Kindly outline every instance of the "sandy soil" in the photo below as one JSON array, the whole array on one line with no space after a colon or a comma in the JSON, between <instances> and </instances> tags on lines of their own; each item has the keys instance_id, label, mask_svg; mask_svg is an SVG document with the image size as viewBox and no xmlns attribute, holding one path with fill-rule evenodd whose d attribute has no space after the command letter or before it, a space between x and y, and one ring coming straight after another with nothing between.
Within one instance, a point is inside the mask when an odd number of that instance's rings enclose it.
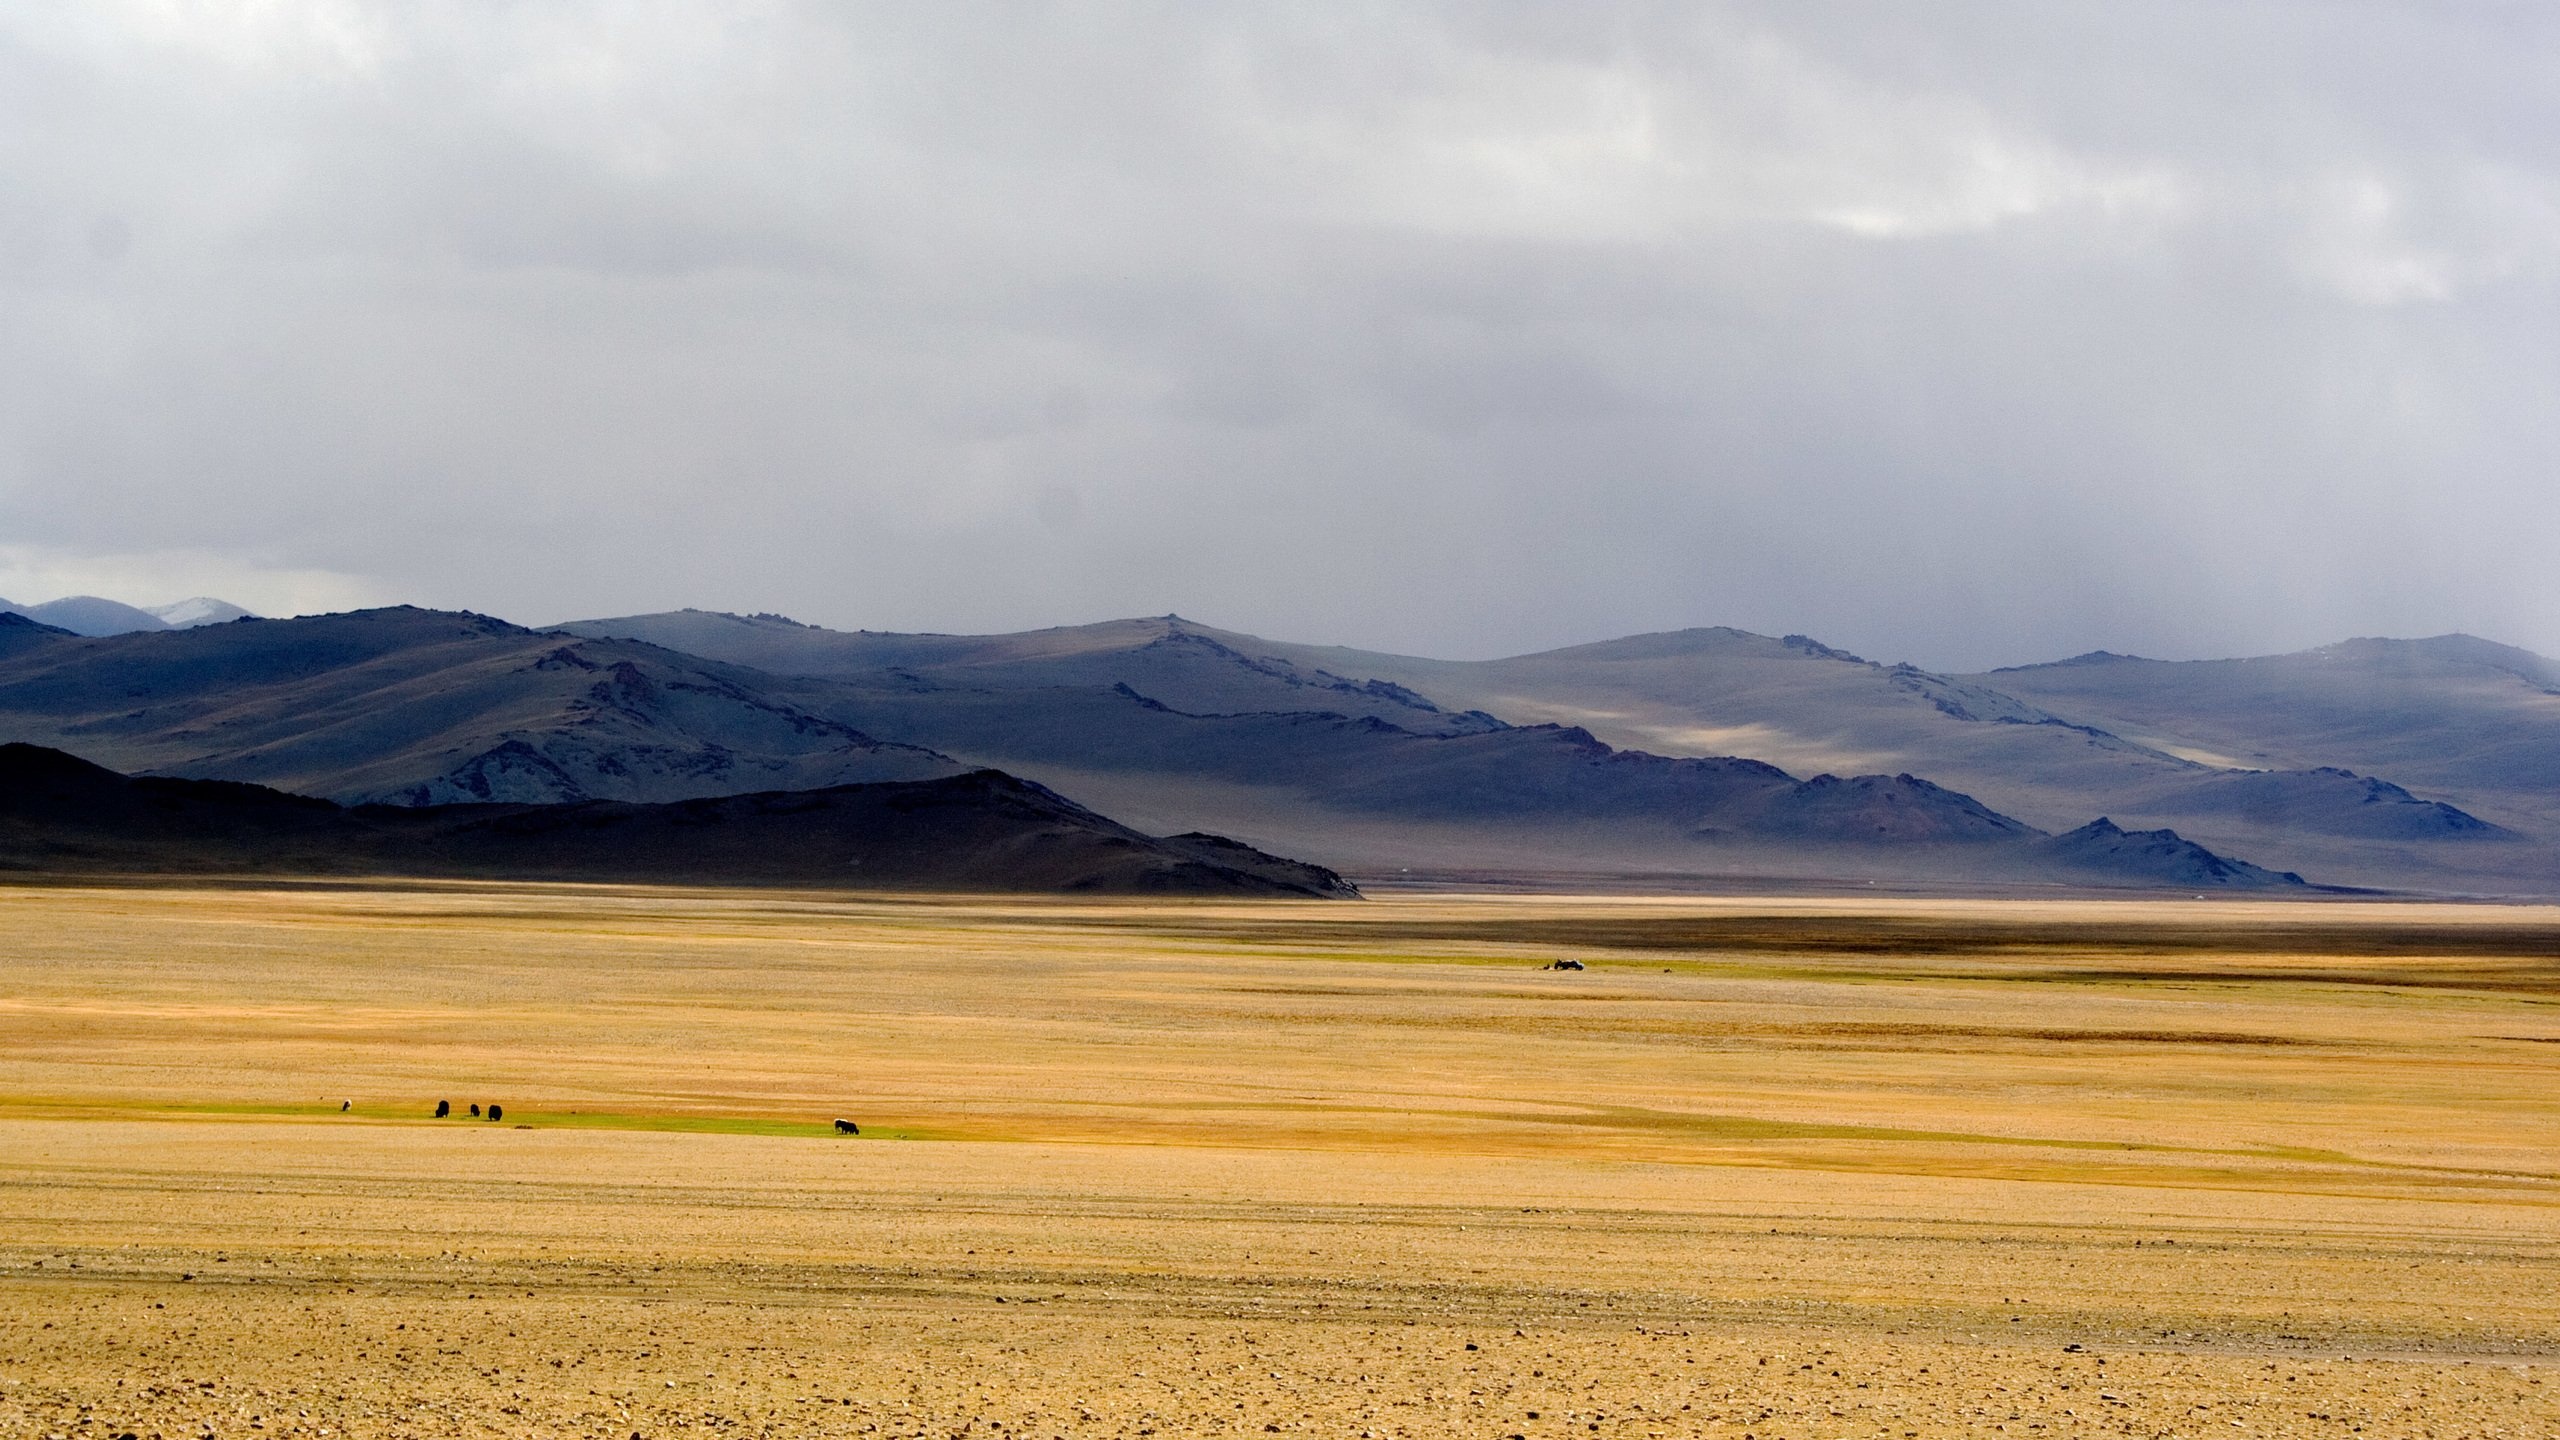
<instances>
[{"instance_id":1,"label":"sandy soil","mask_svg":"<svg viewBox=\"0 0 2560 1440\"><path fill-rule=\"evenodd\" d=\"M2386 906L1390 899L1354 906L885 901L557 887L0 889L0 1435L63 1435L1679 1435L1835 1437L2009 1434L2543 1436L2560 1424L2560 913ZM436 1099L505 1105L503 1122L429 1118Z\"/></svg>"}]
</instances>

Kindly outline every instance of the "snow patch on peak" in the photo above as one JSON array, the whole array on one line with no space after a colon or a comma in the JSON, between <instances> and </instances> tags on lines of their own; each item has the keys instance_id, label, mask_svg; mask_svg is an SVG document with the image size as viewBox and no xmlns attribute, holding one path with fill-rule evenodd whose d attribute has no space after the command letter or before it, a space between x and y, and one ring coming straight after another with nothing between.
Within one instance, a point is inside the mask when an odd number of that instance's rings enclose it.
<instances>
[{"instance_id":1,"label":"snow patch on peak","mask_svg":"<svg viewBox=\"0 0 2560 1440\"><path fill-rule=\"evenodd\" d=\"M165 605L142 608L171 628L181 629L213 624L221 624L245 618L256 618L252 612L243 607L215 597L197 596Z\"/></svg>"}]
</instances>

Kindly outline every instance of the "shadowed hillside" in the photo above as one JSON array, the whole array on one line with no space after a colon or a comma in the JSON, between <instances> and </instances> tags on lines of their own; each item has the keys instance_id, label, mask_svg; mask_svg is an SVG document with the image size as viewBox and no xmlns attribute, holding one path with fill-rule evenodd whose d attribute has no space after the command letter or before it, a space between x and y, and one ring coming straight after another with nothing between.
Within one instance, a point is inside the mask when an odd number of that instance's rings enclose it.
<instances>
[{"instance_id":1,"label":"shadowed hillside","mask_svg":"<svg viewBox=\"0 0 2560 1440\"><path fill-rule=\"evenodd\" d=\"M1216 836L1147 837L1015 777L985 770L939 779L640 805L617 803L354 808L234 782L125 777L49 748L0 744L0 870L28 874L224 874L429 877L1016 892L1328 897L1354 894L1333 872L1266 854Z\"/></svg>"}]
</instances>

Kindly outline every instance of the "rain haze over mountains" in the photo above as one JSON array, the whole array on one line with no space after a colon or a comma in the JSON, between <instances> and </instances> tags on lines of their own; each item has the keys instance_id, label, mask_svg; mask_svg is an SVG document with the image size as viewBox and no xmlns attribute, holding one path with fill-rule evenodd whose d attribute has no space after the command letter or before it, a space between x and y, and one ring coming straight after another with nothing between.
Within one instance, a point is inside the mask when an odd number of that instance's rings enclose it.
<instances>
[{"instance_id":1,"label":"rain haze over mountains","mask_svg":"<svg viewBox=\"0 0 2560 1440\"><path fill-rule=\"evenodd\" d=\"M1897 837L1912 876L2184 875L2206 860L2132 856L2118 836L2162 829L2251 874L2444 893L2547 893L2560 829L2559 615L2547 537L2560 531L2560 148L2560 19L2530 8L1872 5L1256 7L289 7L230 14L115 3L0 16L0 126L43 143L0 147L0 595L0 733L125 771L251 781L343 801L652 804L1006 771L1154 835L1199 828L1354 870L1431 864L1852 875Z\"/></svg>"}]
</instances>

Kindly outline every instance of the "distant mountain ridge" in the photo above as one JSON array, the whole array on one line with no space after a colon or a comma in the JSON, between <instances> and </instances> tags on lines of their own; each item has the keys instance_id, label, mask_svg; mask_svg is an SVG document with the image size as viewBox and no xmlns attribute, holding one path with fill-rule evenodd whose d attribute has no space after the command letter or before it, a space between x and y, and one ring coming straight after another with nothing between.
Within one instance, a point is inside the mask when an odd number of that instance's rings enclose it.
<instances>
[{"instance_id":1,"label":"distant mountain ridge","mask_svg":"<svg viewBox=\"0 0 2560 1440\"><path fill-rule=\"evenodd\" d=\"M2314 762L2365 770L2389 769L2415 779L2438 775L2462 784L2545 790L2560 780L2560 754L2551 754L2551 740L2560 733L2560 662L2473 636L2454 634L2415 640L2359 639L2292 654L2218 661L2161 661L2097 653L2050 665L2010 667L1979 678L2023 695L2042 696L2130 732L2156 735L2164 742L2229 752L2235 759L2273 769ZM2507 740L2524 748L2495 747L2484 765L2480 740ZM2516 785L2513 763L2520 759L2538 760Z\"/></svg>"},{"instance_id":2,"label":"distant mountain ridge","mask_svg":"<svg viewBox=\"0 0 2560 1440\"><path fill-rule=\"evenodd\" d=\"M20 605L0 599L0 613L14 613L81 635L94 637L192 627L254 617L245 608L211 597L200 596L156 607L138 607L102 597L84 595L67 597L34 605Z\"/></svg>"}]
</instances>

